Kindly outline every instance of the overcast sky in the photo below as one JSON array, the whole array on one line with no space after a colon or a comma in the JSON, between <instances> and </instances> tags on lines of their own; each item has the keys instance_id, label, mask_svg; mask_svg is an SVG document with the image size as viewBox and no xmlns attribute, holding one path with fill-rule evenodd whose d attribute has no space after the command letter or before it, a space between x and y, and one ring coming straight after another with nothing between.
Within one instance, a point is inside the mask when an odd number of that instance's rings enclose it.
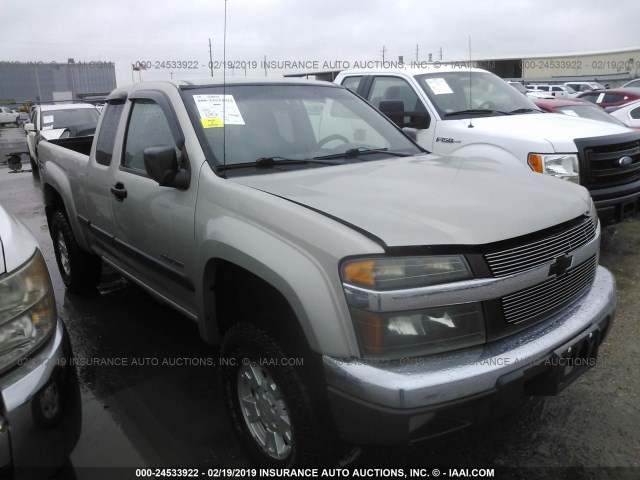
<instances>
[{"instance_id":1,"label":"overcast sky","mask_svg":"<svg viewBox=\"0 0 640 480\"><path fill-rule=\"evenodd\" d=\"M468 59L469 35L472 43L472 57L476 59L574 53L640 47L640 0L583 0L569 1L547 0L524 1L514 0L322 0L227 0L226 59L248 67L246 75L265 76L262 61L302 61L313 67L335 66L336 62L381 61L384 46L386 60L396 60L401 54L406 62L417 59L426 61L430 52L437 61L441 48L443 61ZM141 72L142 80L210 76L208 38L212 39L214 63L223 60L225 0L113 0L106 2L87 0L0 0L0 61L66 62L70 58L80 61L110 61L115 63L118 85L132 82L131 64L150 61L151 69ZM162 66L161 61L180 62L181 70L175 63ZM282 74L274 68L267 71L270 76ZM245 76L244 69L226 73ZM222 75L222 68L216 68L213 75Z\"/></svg>"}]
</instances>

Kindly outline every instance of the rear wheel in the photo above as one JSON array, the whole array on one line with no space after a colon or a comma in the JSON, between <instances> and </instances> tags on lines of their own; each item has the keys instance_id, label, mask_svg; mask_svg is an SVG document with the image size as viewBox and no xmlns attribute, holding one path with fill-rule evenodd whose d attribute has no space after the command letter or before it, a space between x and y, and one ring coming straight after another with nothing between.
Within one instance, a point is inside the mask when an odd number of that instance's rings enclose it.
<instances>
[{"instance_id":1,"label":"rear wheel","mask_svg":"<svg viewBox=\"0 0 640 480\"><path fill-rule=\"evenodd\" d=\"M234 428L251 459L258 465L279 468L329 463L338 445L330 439L334 437L329 430L326 408L312 392L307 384L302 380L305 367L298 365L306 360L287 356L285 352L268 333L250 323L240 323L233 326L225 336L222 349L223 366L222 377L227 406ZM307 381L316 380L308 375L304 375Z\"/></svg>"},{"instance_id":2,"label":"rear wheel","mask_svg":"<svg viewBox=\"0 0 640 480\"><path fill-rule=\"evenodd\" d=\"M61 211L54 211L50 219L50 227L56 260L64 284L72 292L85 292L94 289L100 281L101 269L101 261L99 257L85 252L80 248L76 241L70 224L66 216Z\"/></svg>"}]
</instances>

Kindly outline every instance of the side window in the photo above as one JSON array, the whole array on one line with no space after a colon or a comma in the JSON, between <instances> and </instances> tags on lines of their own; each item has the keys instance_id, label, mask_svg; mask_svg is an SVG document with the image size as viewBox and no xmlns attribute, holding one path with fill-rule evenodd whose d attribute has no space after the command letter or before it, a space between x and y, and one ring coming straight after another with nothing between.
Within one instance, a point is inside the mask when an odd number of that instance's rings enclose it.
<instances>
[{"instance_id":1,"label":"side window","mask_svg":"<svg viewBox=\"0 0 640 480\"><path fill-rule=\"evenodd\" d=\"M170 128L169 123L161 107L155 101L144 99L139 99L134 103L127 130L124 154L122 161L122 166L132 169L145 172L143 153L146 148L154 146L166 145L176 148L176 155L180 155Z\"/></svg>"},{"instance_id":2,"label":"side window","mask_svg":"<svg viewBox=\"0 0 640 480\"><path fill-rule=\"evenodd\" d=\"M620 102L624 100L624 95L620 94L609 93L605 93L603 98L602 103L613 103Z\"/></svg>"},{"instance_id":3,"label":"side window","mask_svg":"<svg viewBox=\"0 0 640 480\"><path fill-rule=\"evenodd\" d=\"M588 94L580 97L580 98L595 104L599 95L600 94Z\"/></svg>"},{"instance_id":4,"label":"side window","mask_svg":"<svg viewBox=\"0 0 640 480\"><path fill-rule=\"evenodd\" d=\"M417 95L410 85L405 80L392 77L381 77L374 78L369 95L370 102L378 109L380 105L380 101L387 100L399 100L403 101L405 111L411 111L416 110L416 106L421 103Z\"/></svg>"},{"instance_id":5,"label":"side window","mask_svg":"<svg viewBox=\"0 0 640 480\"><path fill-rule=\"evenodd\" d=\"M405 116L400 112L393 116L389 114L389 118L401 128L408 125L412 125L415 114L426 112L425 107L412 87L404 80L399 78L379 76L374 78L369 94L369 100L374 106L380 110L380 101L399 100L403 102Z\"/></svg>"},{"instance_id":6,"label":"side window","mask_svg":"<svg viewBox=\"0 0 640 480\"><path fill-rule=\"evenodd\" d=\"M342 85L343 86L354 92L357 92L357 90L360 84L362 77L360 76L350 76L352 77L348 77L343 80Z\"/></svg>"},{"instance_id":7,"label":"side window","mask_svg":"<svg viewBox=\"0 0 640 480\"><path fill-rule=\"evenodd\" d=\"M123 103L110 103L105 107L104 116L97 140L95 157L97 163L107 166L111 163L117 129L119 124L124 105Z\"/></svg>"},{"instance_id":8,"label":"side window","mask_svg":"<svg viewBox=\"0 0 640 480\"><path fill-rule=\"evenodd\" d=\"M636 108L631 110L630 115L631 118L634 119L640 119L640 107L638 107Z\"/></svg>"}]
</instances>

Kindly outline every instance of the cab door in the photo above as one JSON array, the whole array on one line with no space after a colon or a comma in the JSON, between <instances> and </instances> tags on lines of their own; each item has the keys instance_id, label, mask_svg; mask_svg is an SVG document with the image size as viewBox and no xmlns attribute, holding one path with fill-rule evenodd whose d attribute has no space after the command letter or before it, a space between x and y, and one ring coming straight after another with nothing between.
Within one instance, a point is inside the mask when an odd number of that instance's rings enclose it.
<instances>
[{"instance_id":1,"label":"cab door","mask_svg":"<svg viewBox=\"0 0 640 480\"><path fill-rule=\"evenodd\" d=\"M434 118L411 84L405 79L396 75L369 75L359 85L359 93L369 101L376 108L387 115L400 128L408 127L417 129L417 143L428 150L432 150L435 125ZM394 110L400 105L400 101L403 109L395 111L389 111L389 106ZM343 85L348 81L349 77L345 77Z\"/></svg>"},{"instance_id":2,"label":"cab door","mask_svg":"<svg viewBox=\"0 0 640 480\"><path fill-rule=\"evenodd\" d=\"M184 189L162 187L147 175L144 163L144 150L149 147L160 146L172 147L181 166L190 171L183 133L168 99L159 90L130 93L128 103L128 117L118 158L110 168L108 184L103 186L106 191L108 209L104 232L107 236L103 243L108 244L111 262L187 313L194 314L194 285L188 274L194 270L194 216L196 200L196 183Z\"/></svg>"}]
</instances>

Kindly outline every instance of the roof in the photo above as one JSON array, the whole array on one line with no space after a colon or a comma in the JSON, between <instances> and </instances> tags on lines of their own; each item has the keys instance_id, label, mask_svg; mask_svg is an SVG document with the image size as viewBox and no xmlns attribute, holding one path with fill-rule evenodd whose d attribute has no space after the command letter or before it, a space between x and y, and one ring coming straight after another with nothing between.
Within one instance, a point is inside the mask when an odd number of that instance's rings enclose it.
<instances>
[{"instance_id":1,"label":"roof","mask_svg":"<svg viewBox=\"0 0 640 480\"><path fill-rule=\"evenodd\" d=\"M37 106L44 112L47 111L55 111L71 109L86 108L97 108L93 105L88 103L60 103L58 104L42 104Z\"/></svg>"},{"instance_id":2,"label":"roof","mask_svg":"<svg viewBox=\"0 0 640 480\"><path fill-rule=\"evenodd\" d=\"M343 70L340 74L360 74L365 75L375 73L382 73L405 74L409 76L413 76L422 74L435 73L441 72L442 73L458 72L463 71L486 72L486 70L478 68L469 68L465 62L461 61L462 62L453 62L441 63L437 62L422 68L387 68L365 69L355 69Z\"/></svg>"}]
</instances>

